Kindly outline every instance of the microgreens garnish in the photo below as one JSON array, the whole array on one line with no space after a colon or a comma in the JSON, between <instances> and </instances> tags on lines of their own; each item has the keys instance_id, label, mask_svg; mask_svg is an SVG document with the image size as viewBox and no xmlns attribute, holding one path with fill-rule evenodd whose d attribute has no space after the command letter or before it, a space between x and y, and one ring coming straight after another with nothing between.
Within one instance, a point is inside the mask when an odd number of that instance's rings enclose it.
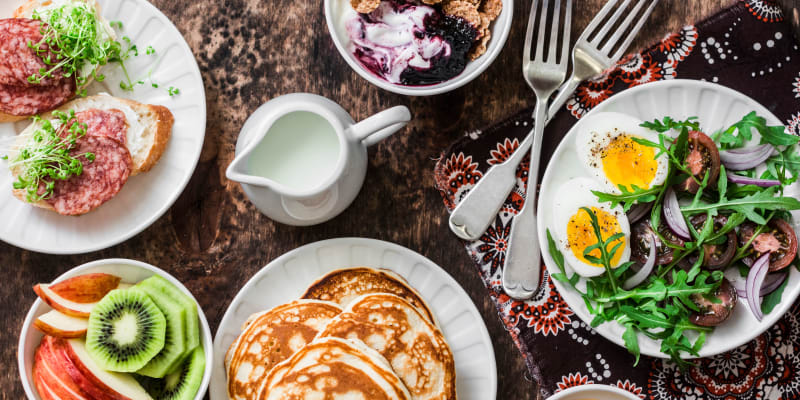
<instances>
[{"instance_id":1,"label":"microgreens garnish","mask_svg":"<svg viewBox=\"0 0 800 400\"><path fill-rule=\"evenodd\" d=\"M28 46L36 52L48 67L40 69L37 73L27 78L29 82L36 84L51 76L60 68L64 77L73 76L77 85L79 95L86 96L85 87L91 78L101 82L105 77L97 72L98 68L110 61L116 61L120 58L121 47L119 43L111 38L111 34L98 20L95 9L83 2L69 2L57 8L49 9L42 12L34 11L31 18L42 21L40 29L43 38L37 43L29 42Z\"/></svg>"},{"instance_id":2,"label":"microgreens garnish","mask_svg":"<svg viewBox=\"0 0 800 400\"><path fill-rule=\"evenodd\" d=\"M180 93L180 91L178 88L171 86L168 88L168 92L171 97Z\"/></svg>"},{"instance_id":3,"label":"microgreens garnish","mask_svg":"<svg viewBox=\"0 0 800 400\"><path fill-rule=\"evenodd\" d=\"M92 163L95 158L94 153L72 154L78 139L86 135L86 124L73 121L75 116L74 110L68 113L56 110L52 113L56 118L53 122L36 116L32 117L35 128L25 144L9 162L9 169L19 171L17 179L13 184L13 189L24 190L27 202L36 202L50 197L53 193L56 180L66 180L83 172L83 165L80 159L82 157Z\"/></svg>"}]
</instances>

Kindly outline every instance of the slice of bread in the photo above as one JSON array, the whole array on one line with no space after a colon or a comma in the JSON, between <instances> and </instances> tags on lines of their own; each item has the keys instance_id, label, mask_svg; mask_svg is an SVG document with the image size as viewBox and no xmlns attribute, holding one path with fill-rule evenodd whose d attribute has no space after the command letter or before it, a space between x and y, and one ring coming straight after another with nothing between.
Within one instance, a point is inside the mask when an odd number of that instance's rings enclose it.
<instances>
[{"instance_id":1,"label":"slice of bread","mask_svg":"<svg viewBox=\"0 0 800 400\"><path fill-rule=\"evenodd\" d=\"M58 110L66 112L73 110L77 112L93 109L100 109L104 110L115 109L122 111L126 116L128 127L125 144L131 154L132 164L131 176L148 171L157 163L164 151L171 135L174 118L171 112L165 106L143 104L132 100L117 98L104 93L74 100L58 108ZM38 128L38 124L32 123L19 135L9 158L13 159L34 131ZM26 201L26 193L22 190L13 189L13 195L23 201ZM38 207L53 210L52 206L43 200L35 203L28 203ZM52 111L42 115L43 119L51 120L55 119ZM11 170L15 180L21 171L18 167Z\"/></svg>"}]
</instances>

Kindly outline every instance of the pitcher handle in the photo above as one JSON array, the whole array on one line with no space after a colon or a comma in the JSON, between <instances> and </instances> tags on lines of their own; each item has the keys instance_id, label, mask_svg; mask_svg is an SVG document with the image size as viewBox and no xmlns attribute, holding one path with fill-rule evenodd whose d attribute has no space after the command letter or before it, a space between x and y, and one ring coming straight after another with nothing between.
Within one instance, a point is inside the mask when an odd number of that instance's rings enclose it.
<instances>
[{"instance_id":1,"label":"pitcher handle","mask_svg":"<svg viewBox=\"0 0 800 400\"><path fill-rule=\"evenodd\" d=\"M332 188L326 191L322 194L312 199L300 200L289 198L285 196L281 196L281 204L284 211L291 217L300 221L311 221L326 217L331 213L338 202L339 195L338 192L338 184L335 184Z\"/></svg>"},{"instance_id":2,"label":"pitcher handle","mask_svg":"<svg viewBox=\"0 0 800 400\"><path fill-rule=\"evenodd\" d=\"M351 133L359 140L367 146L373 145L388 137L403 127L410 121L411 117L409 109L404 106L396 106L380 112L361 121L350 128Z\"/></svg>"}]
</instances>

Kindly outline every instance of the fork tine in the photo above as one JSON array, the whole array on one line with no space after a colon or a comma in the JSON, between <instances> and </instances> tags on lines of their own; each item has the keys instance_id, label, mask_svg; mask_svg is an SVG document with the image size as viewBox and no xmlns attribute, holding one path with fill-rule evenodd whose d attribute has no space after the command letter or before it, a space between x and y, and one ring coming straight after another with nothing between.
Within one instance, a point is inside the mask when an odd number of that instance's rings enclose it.
<instances>
[{"instance_id":1,"label":"fork tine","mask_svg":"<svg viewBox=\"0 0 800 400\"><path fill-rule=\"evenodd\" d=\"M546 62L550 63L554 63L554 64L558 62L557 56L557 52L559 33L559 19L560 7L563 0L556 0L553 14L553 18L550 22L551 26L550 40L548 54Z\"/></svg>"},{"instance_id":2,"label":"fork tine","mask_svg":"<svg viewBox=\"0 0 800 400\"><path fill-rule=\"evenodd\" d=\"M652 2L648 8L644 12L620 46L617 51L613 56L614 61L621 58L624 53L652 12L657 4L659 0L652 0Z\"/></svg>"},{"instance_id":3,"label":"fork tine","mask_svg":"<svg viewBox=\"0 0 800 400\"><path fill-rule=\"evenodd\" d=\"M529 19L527 26L525 42L524 47L524 55L523 59L525 63L529 62L531 58L531 48L533 40L533 32L535 24L536 10L537 12L539 0L534 0L531 9Z\"/></svg>"},{"instance_id":4,"label":"fork tine","mask_svg":"<svg viewBox=\"0 0 800 400\"><path fill-rule=\"evenodd\" d=\"M561 55L558 63L561 64L567 62L568 57L570 48L571 18L572 8L572 0L567 0L565 13L565 17L564 36L562 46Z\"/></svg>"},{"instance_id":5,"label":"fork tine","mask_svg":"<svg viewBox=\"0 0 800 400\"><path fill-rule=\"evenodd\" d=\"M611 11L618 0L609 0L601 9L590 22L584 30L578 40L587 40L590 35L598 26L609 12Z\"/></svg>"},{"instance_id":6,"label":"fork tine","mask_svg":"<svg viewBox=\"0 0 800 400\"><path fill-rule=\"evenodd\" d=\"M601 50L601 52L605 54L609 54L614 47L616 46L618 41L626 31L631 22L635 19L646 2L646 0L640 0L631 11L607 41Z\"/></svg>"},{"instance_id":7,"label":"fork tine","mask_svg":"<svg viewBox=\"0 0 800 400\"><path fill-rule=\"evenodd\" d=\"M543 42L545 35L545 28L547 24L547 15L549 7L550 0L543 0L543 4L542 9L539 20L539 30L537 40L536 52L535 53L534 60L540 61L544 61L543 56L544 56L543 51L544 44Z\"/></svg>"},{"instance_id":8,"label":"fork tine","mask_svg":"<svg viewBox=\"0 0 800 400\"><path fill-rule=\"evenodd\" d=\"M624 0L622 4L619 7L609 19L605 21L604 25L598 32L590 42L591 43L597 45L598 47L606 35L616 22L626 10L631 1L632 0Z\"/></svg>"}]
</instances>

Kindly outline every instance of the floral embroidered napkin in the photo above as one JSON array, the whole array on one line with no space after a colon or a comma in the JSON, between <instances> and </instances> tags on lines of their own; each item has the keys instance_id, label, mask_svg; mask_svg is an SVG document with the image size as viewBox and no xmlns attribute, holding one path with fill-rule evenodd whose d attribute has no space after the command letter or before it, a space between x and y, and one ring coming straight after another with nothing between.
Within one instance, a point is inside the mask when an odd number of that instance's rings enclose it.
<instances>
[{"instance_id":1,"label":"floral embroidered napkin","mask_svg":"<svg viewBox=\"0 0 800 400\"><path fill-rule=\"evenodd\" d=\"M523 203L528 164L526 159L518 171L518 183L494 222L478 241L465 242L465 247L475 262L503 321L525 358L531 374L539 383L544 397L576 385L594 383L615 385L646 399L800 399L800 311L797 304L773 327L753 341L730 352L711 358L698 360L697 367L683 373L670 361L644 357L636 368L626 350L604 339L578 318L565 303L545 272L542 284L533 299L523 302L511 300L502 290L500 279L511 223ZM733 88L757 100L785 122L790 132L800 134L800 52L777 3L769 0L741 0L729 8L695 25L686 26L641 53L629 55L604 74L582 84L547 129L541 165L545 165L560 139L578 119L602 101L630 87L660 80L681 78L706 80ZM444 152L435 169L435 179L448 211L452 210L491 165L502 161L512 153L531 128L531 109L527 109L485 130L465 136Z\"/></svg>"}]
</instances>

